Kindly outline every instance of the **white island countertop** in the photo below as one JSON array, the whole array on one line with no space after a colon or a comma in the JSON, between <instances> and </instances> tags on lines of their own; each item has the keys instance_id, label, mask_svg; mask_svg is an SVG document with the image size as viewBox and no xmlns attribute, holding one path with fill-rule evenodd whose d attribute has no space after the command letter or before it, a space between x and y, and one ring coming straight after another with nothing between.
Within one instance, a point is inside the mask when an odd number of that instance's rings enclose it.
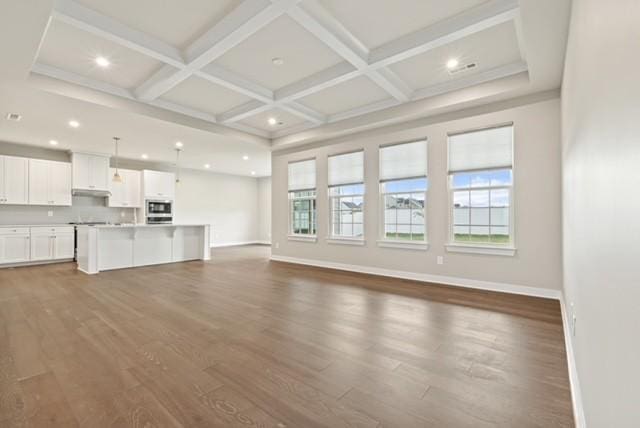
<instances>
[{"instance_id":1,"label":"white island countertop","mask_svg":"<svg viewBox=\"0 0 640 428\"><path fill-rule=\"evenodd\" d=\"M87 227L99 229L120 228L151 228L174 227L208 227L208 224L182 224L178 223L168 224L141 224L124 223L120 224L108 224L86 225L78 225L78 227Z\"/></svg>"},{"instance_id":2,"label":"white island countertop","mask_svg":"<svg viewBox=\"0 0 640 428\"><path fill-rule=\"evenodd\" d=\"M78 269L89 274L94 274L101 271L150 265L180 262L191 260L210 260L210 225L206 224L126 224L81 225L77 226L77 257Z\"/></svg>"}]
</instances>

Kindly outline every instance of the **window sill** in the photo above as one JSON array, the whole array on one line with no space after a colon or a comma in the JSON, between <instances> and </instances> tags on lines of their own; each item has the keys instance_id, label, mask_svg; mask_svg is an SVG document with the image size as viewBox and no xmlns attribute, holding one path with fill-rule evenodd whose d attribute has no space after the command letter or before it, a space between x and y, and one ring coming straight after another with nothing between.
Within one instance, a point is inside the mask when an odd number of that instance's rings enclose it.
<instances>
[{"instance_id":1,"label":"window sill","mask_svg":"<svg viewBox=\"0 0 640 428\"><path fill-rule=\"evenodd\" d=\"M313 243L317 242L317 236L313 235L288 235L287 238L290 241L309 242L313 242Z\"/></svg>"},{"instance_id":2,"label":"window sill","mask_svg":"<svg viewBox=\"0 0 640 428\"><path fill-rule=\"evenodd\" d=\"M352 238L334 237L330 237L325 240L329 244L347 245L360 246L364 246L365 244L365 240L363 239Z\"/></svg>"},{"instance_id":3,"label":"window sill","mask_svg":"<svg viewBox=\"0 0 640 428\"><path fill-rule=\"evenodd\" d=\"M404 249L425 251L429 249L429 244L425 242L413 241L407 241L381 240L377 240L377 245L380 247L393 248Z\"/></svg>"},{"instance_id":4,"label":"window sill","mask_svg":"<svg viewBox=\"0 0 640 428\"><path fill-rule=\"evenodd\" d=\"M504 247L485 245L476 245L462 244L453 243L445 245L447 252L453 252L475 254L493 255L504 256L515 256L516 251L517 251L515 247Z\"/></svg>"}]
</instances>

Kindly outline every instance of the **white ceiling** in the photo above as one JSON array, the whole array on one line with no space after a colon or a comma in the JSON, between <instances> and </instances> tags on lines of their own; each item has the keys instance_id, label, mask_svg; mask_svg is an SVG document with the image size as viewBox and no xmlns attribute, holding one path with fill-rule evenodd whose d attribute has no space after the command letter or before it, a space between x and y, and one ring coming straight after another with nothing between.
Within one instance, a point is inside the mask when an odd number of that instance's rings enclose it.
<instances>
[{"instance_id":1,"label":"white ceiling","mask_svg":"<svg viewBox=\"0 0 640 428\"><path fill-rule=\"evenodd\" d=\"M199 0L40 0L32 2L8 2L0 17L0 51L12 70L0 70L0 83L12 91L35 87L25 99L52 107L51 97L61 100L68 96L81 112L91 117L118 115L120 119L93 131L97 134L127 133L131 125L132 145L138 152L155 148L140 141L152 139L136 133L142 129L154 136L186 134L206 143L196 157L225 157L227 151L234 154L224 168L246 175L246 161L232 162L235 155L250 149L263 153L265 165L250 166L261 174L269 170L269 150L318 140L360 130L365 122L369 128L430 113L431 98L451 93L448 108L492 96L510 97L557 88L561 82L570 0L223 0L219 1ZM40 130L54 123L25 122L9 125L26 127L22 131L0 126L0 138L20 137L20 141L33 144L50 139ZM450 58L479 65L473 70L451 76L444 66ZM2 108L24 109L17 113L39 115L39 107L14 102L11 106L4 97L0 102ZM97 67L93 61L98 54L113 62L107 70ZM59 133L66 133L66 118L60 118ZM280 66L271 62L276 56L285 62ZM492 91L473 91L479 85ZM275 118L280 124L270 125L268 119ZM71 134L69 144L79 144Z\"/></svg>"}]
</instances>

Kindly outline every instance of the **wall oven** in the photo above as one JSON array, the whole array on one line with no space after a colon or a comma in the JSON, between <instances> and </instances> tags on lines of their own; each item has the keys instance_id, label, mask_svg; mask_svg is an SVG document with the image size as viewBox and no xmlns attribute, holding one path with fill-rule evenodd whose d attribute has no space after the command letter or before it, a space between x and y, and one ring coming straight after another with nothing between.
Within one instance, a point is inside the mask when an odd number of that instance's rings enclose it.
<instances>
[{"instance_id":1,"label":"wall oven","mask_svg":"<svg viewBox=\"0 0 640 428\"><path fill-rule=\"evenodd\" d=\"M173 213L173 201L167 200L146 200L145 202L146 224L161 224L172 223Z\"/></svg>"}]
</instances>

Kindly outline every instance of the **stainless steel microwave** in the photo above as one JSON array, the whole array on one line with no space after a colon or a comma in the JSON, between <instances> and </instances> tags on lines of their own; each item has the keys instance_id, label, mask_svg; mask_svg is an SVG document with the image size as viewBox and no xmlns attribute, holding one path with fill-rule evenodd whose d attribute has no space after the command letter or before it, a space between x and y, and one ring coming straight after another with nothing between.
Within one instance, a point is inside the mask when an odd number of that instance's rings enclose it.
<instances>
[{"instance_id":1,"label":"stainless steel microwave","mask_svg":"<svg viewBox=\"0 0 640 428\"><path fill-rule=\"evenodd\" d=\"M165 223L171 223L173 215L173 201L167 200L146 200L145 207L146 223L150 224Z\"/></svg>"}]
</instances>

